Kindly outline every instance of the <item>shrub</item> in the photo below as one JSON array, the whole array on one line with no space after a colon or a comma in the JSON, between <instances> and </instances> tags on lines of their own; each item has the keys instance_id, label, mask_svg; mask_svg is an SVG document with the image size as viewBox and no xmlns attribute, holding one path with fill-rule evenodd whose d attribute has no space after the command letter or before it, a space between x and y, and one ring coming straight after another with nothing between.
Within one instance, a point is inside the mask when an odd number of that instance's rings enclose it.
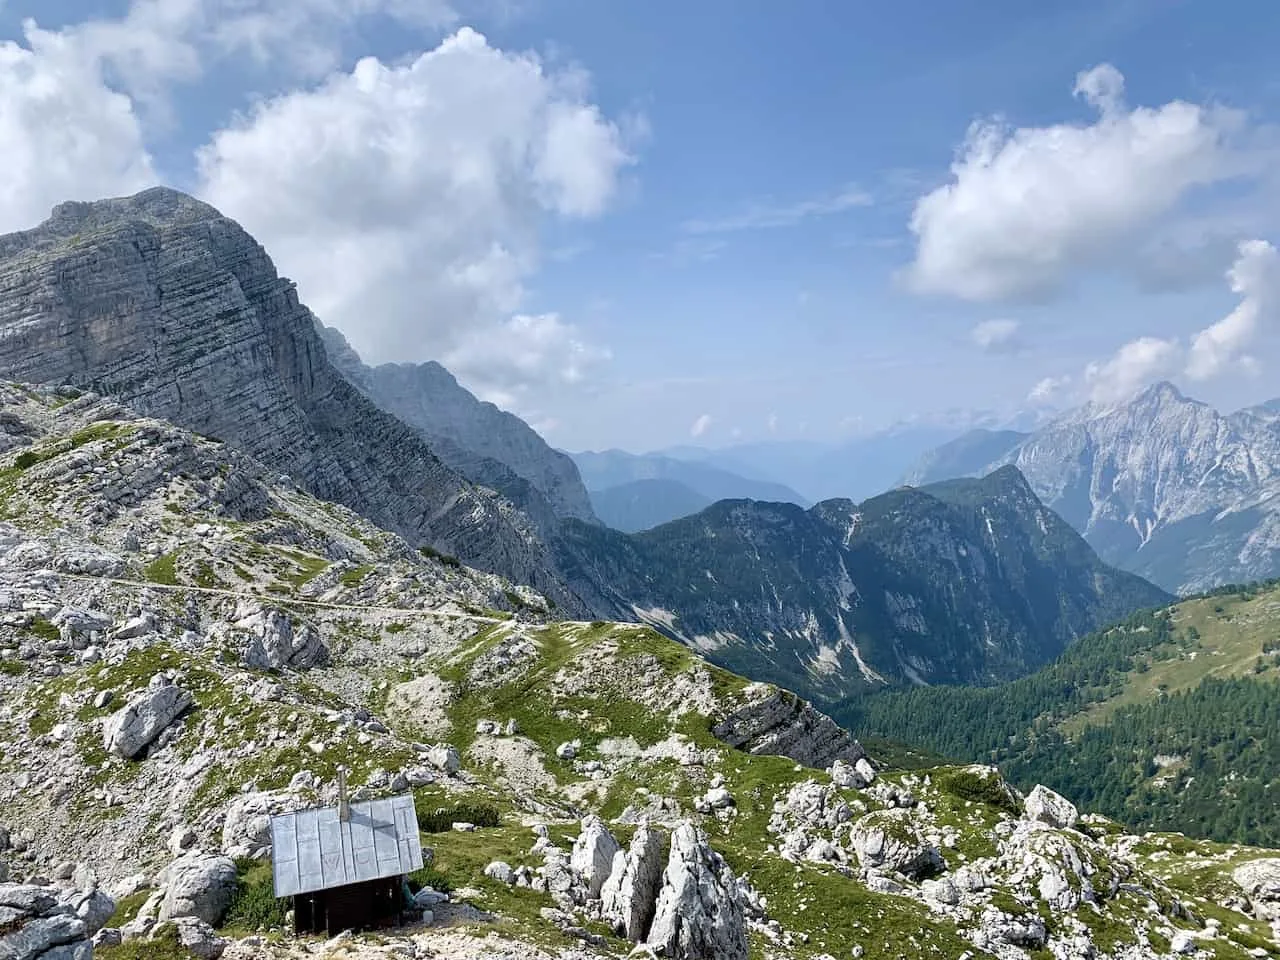
<instances>
[{"instance_id":1,"label":"shrub","mask_svg":"<svg viewBox=\"0 0 1280 960\"><path fill-rule=\"evenodd\" d=\"M500 816L497 809L487 805L459 804L449 807L439 808L433 811L418 811L418 822L420 830L427 833L441 833L450 831L454 822L472 823L478 827L497 827L500 823Z\"/></svg>"},{"instance_id":2,"label":"shrub","mask_svg":"<svg viewBox=\"0 0 1280 960\"><path fill-rule=\"evenodd\" d=\"M416 893L427 886L438 892L447 893L452 891L453 885L445 874L430 865L426 865L421 869L410 873L407 877L407 882L411 892Z\"/></svg>"},{"instance_id":3,"label":"shrub","mask_svg":"<svg viewBox=\"0 0 1280 960\"><path fill-rule=\"evenodd\" d=\"M223 922L224 926L234 926L248 929L261 930L285 926L289 904L287 899L275 897L269 862L246 859L241 859L236 862L238 876L237 887Z\"/></svg>"},{"instance_id":4,"label":"shrub","mask_svg":"<svg viewBox=\"0 0 1280 960\"><path fill-rule=\"evenodd\" d=\"M967 770L958 770L939 775L936 779L939 789L959 799L981 803L1015 813L1019 813L1019 807L1013 795L998 774L986 776Z\"/></svg>"}]
</instances>

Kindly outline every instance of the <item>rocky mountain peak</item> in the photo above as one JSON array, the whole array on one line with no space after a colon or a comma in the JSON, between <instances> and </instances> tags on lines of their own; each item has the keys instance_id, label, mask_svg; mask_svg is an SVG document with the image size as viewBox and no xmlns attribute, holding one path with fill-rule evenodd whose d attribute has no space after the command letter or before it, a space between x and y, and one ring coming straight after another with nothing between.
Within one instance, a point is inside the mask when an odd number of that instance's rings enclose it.
<instances>
[{"instance_id":1,"label":"rocky mountain peak","mask_svg":"<svg viewBox=\"0 0 1280 960\"><path fill-rule=\"evenodd\" d=\"M527 520L497 497L476 488L437 458L421 435L379 408L336 371L292 282L279 276L265 250L240 226L211 207L172 189L156 188L128 198L64 205L41 227L0 239L0 375L29 382L87 387L128 403L134 409L222 440L289 475L313 494L345 504L418 544L428 544L521 582L540 584L574 610L579 606L556 576Z\"/></svg>"},{"instance_id":2,"label":"rocky mountain peak","mask_svg":"<svg viewBox=\"0 0 1280 960\"><path fill-rule=\"evenodd\" d=\"M470 480L496 489L538 522L543 534L552 535L557 521L567 517L593 522L596 518L576 464L569 456L550 447L525 421L489 402L481 401L459 383L452 373L436 362L366 365L338 330L317 324L331 360L346 378L383 409L422 432L439 457Z\"/></svg>"}]
</instances>

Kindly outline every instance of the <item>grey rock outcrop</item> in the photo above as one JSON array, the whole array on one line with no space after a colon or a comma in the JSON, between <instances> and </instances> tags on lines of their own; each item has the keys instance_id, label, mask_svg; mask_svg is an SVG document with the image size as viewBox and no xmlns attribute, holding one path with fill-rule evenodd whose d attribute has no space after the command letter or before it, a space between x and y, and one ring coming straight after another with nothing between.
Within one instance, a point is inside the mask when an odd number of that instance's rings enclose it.
<instances>
[{"instance_id":1,"label":"grey rock outcrop","mask_svg":"<svg viewBox=\"0 0 1280 960\"><path fill-rule=\"evenodd\" d=\"M654 917L646 943L659 956L689 960L745 960L748 956L744 910L740 888L732 872L722 857L711 848L700 830L686 822L672 832L670 853L655 908Z\"/></svg>"},{"instance_id":2,"label":"grey rock outcrop","mask_svg":"<svg viewBox=\"0 0 1280 960\"><path fill-rule=\"evenodd\" d=\"M134 699L106 720L103 733L104 748L126 759L134 759L141 755L160 733L192 705L193 699L189 692L161 677L156 677L147 691Z\"/></svg>"},{"instance_id":3,"label":"grey rock outcrop","mask_svg":"<svg viewBox=\"0 0 1280 960\"><path fill-rule=\"evenodd\" d=\"M752 754L785 756L807 766L825 769L838 760L852 765L866 756L863 748L848 732L805 700L788 691L756 683L745 690L747 702L714 725L713 732L716 737L731 746Z\"/></svg>"},{"instance_id":4,"label":"grey rock outcrop","mask_svg":"<svg viewBox=\"0 0 1280 960\"><path fill-rule=\"evenodd\" d=\"M900 809L873 812L855 822L851 835L852 845L863 868L896 872L913 879L923 878L943 868L944 864L937 848L925 838L916 825L912 811Z\"/></svg>"},{"instance_id":5,"label":"grey rock outcrop","mask_svg":"<svg viewBox=\"0 0 1280 960\"><path fill-rule=\"evenodd\" d=\"M89 960L93 955L92 937L114 910L114 902L104 894L95 891L87 893L70 892L51 887L16 884L0 884L0 957L4 960Z\"/></svg>"},{"instance_id":6,"label":"grey rock outcrop","mask_svg":"<svg viewBox=\"0 0 1280 960\"><path fill-rule=\"evenodd\" d=\"M159 920L163 921L181 917L194 917L210 925L219 924L230 904L236 888L237 878L235 865L230 858L193 853L174 860L164 871L165 896L159 912Z\"/></svg>"},{"instance_id":7,"label":"grey rock outcrop","mask_svg":"<svg viewBox=\"0 0 1280 960\"><path fill-rule=\"evenodd\" d=\"M602 821L594 815L583 820L581 831L572 848L570 859L570 867L581 879L589 898L594 899L600 896L603 885L613 869L614 857L620 850L619 844Z\"/></svg>"},{"instance_id":8,"label":"grey rock outcrop","mask_svg":"<svg viewBox=\"0 0 1280 960\"><path fill-rule=\"evenodd\" d=\"M1078 810L1070 801L1053 791L1042 785L1038 785L1025 797L1024 806L1026 816L1031 820L1041 822L1060 829L1074 828L1079 820Z\"/></svg>"},{"instance_id":9,"label":"grey rock outcrop","mask_svg":"<svg viewBox=\"0 0 1280 960\"><path fill-rule=\"evenodd\" d=\"M1236 868L1232 875L1234 882L1243 889L1253 905L1254 913L1259 919L1272 920L1280 920L1280 858L1271 858L1249 861Z\"/></svg>"},{"instance_id":10,"label":"grey rock outcrop","mask_svg":"<svg viewBox=\"0 0 1280 960\"><path fill-rule=\"evenodd\" d=\"M223 852L230 856L262 856L271 848L270 819L274 815L290 812L306 805L306 801L297 793L291 790L249 792L233 798L228 805L224 816L221 840Z\"/></svg>"},{"instance_id":11,"label":"grey rock outcrop","mask_svg":"<svg viewBox=\"0 0 1280 960\"><path fill-rule=\"evenodd\" d=\"M280 610L248 602L237 610L233 628L247 637L242 651L243 663L252 669L287 669L306 670L326 660L329 654L315 628L305 623L295 627L289 616Z\"/></svg>"},{"instance_id":12,"label":"grey rock outcrop","mask_svg":"<svg viewBox=\"0 0 1280 960\"><path fill-rule=\"evenodd\" d=\"M477 567L535 587L572 613L582 605L564 585L529 522L505 500L472 485L437 458L418 432L377 407L330 364L313 318L289 280L279 277L266 252L237 224L209 206L171 189L154 188L129 198L59 205L41 227L0 238L0 376L30 382L74 385L118 398L138 411L217 438L289 476L309 492L347 506L414 543L430 545Z\"/></svg>"},{"instance_id":13,"label":"grey rock outcrop","mask_svg":"<svg viewBox=\"0 0 1280 960\"><path fill-rule=\"evenodd\" d=\"M458 383L454 375L438 363L365 365L338 330L322 326L318 327L331 362L349 380L382 409L422 432L442 460L472 481L498 490L523 508L529 507L521 481L535 490L554 517L595 521L590 499L575 462L567 455L551 448L529 425L518 417L476 397Z\"/></svg>"},{"instance_id":14,"label":"grey rock outcrop","mask_svg":"<svg viewBox=\"0 0 1280 960\"><path fill-rule=\"evenodd\" d=\"M614 856L611 872L602 889L602 915L617 934L635 942L643 941L648 934L653 918L662 878L662 839L659 833L647 824L641 824L636 830L626 851L619 850Z\"/></svg>"}]
</instances>

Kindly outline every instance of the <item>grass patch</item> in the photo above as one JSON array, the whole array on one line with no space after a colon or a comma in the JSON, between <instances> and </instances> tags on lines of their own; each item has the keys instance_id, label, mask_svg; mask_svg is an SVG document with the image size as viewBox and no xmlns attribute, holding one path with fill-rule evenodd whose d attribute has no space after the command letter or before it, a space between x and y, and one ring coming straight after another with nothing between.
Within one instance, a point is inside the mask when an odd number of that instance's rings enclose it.
<instances>
[{"instance_id":1,"label":"grass patch","mask_svg":"<svg viewBox=\"0 0 1280 960\"><path fill-rule=\"evenodd\" d=\"M54 641L59 639L60 635L59 629L48 620L41 617L36 617L26 628L29 633L43 640L50 641Z\"/></svg>"},{"instance_id":2,"label":"grass patch","mask_svg":"<svg viewBox=\"0 0 1280 960\"><path fill-rule=\"evenodd\" d=\"M1016 814L1020 812L1019 805L1002 780L998 773L993 772L986 776L973 770L959 769L938 774L935 781L940 790L958 799L980 803Z\"/></svg>"},{"instance_id":3,"label":"grass patch","mask_svg":"<svg viewBox=\"0 0 1280 960\"><path fill-rule=\"evenodd\" d=\"M17 660L5 659L0 659L0 674L11 676L21 676L26 672L27 668L23 662Z\"/></svg>"},{"instance_id":4,"label":"grass patch","mask_svg":"<svg viewBox=\"0 0 1280 960\"><path fill-rule=\"evenodd\" d=\"M373 569L373 564L363 564L353 569L342 574L340 579L342 584L347 587L357 587Z\"/></svg>"},{"instance_id":5,"label":"grass patch","mask_svg":"<svg viewBox=\"0 0 1280 960\"><path fill-rule=\"evenodd\" d=\"M173 586L178 584L176 565L176 554L170 553L161 556L149 564L144 569L144 575L146 579L154 583Z\"/></svg>"}]
</instances>

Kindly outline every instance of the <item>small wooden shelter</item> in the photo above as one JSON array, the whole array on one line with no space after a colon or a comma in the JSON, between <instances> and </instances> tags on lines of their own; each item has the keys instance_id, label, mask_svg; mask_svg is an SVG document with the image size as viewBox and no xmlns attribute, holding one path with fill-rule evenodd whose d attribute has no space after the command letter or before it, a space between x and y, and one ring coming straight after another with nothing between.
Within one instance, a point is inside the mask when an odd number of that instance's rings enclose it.
<instances>
[{"instance_id":1,"label":"small wooden shelter","mask_svg":"<svg viewBox=\"0 0 1280 960\"><path fill-rule=\"evenodd\" d=\"M344 788L338 806L304 810L271 817L273 883L275 896L293 898L295 932L335 934L347 929L367 929L397 923L405 906L403 893L404 875L424 867L413 795L405 794L388 798L347 803Z\"/></svg>"}]
</instances>

